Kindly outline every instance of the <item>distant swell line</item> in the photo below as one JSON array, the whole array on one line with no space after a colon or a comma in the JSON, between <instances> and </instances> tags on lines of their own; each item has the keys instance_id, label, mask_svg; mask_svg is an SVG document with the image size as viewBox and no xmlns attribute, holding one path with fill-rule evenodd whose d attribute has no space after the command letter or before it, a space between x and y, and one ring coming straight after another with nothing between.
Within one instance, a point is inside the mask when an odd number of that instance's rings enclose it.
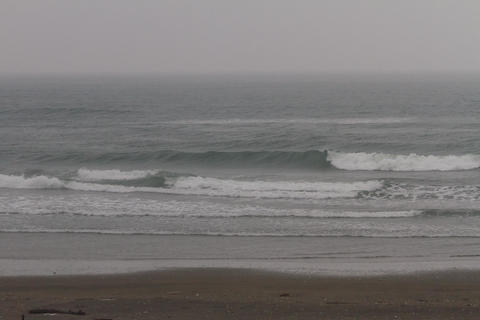
<instances>
[{"instance_id":1,"label":"distant swell line","mask_svg":"<svg viewBox=\"0 0 480 320\"><path fill-rule=\"evenodd\" d=\"M429 218L442 217L480 217L480 210L470 209L423 209L400 211L339 211L317 210L287 209L276 209L266 210L265 208L253 207L243 208L245 212L234 210L229 211L223 210L217 211L209 209L209 213L185 213L184 207L176 211L172 211L172 205L167 204L162 210L155 210L155 212L133 212L125 213L114 210L108 213L101 211L68 211L63 210L57 211L52 211L47 208L22 208L20 212L18 208L7 211L0 211L0 215L27 215L50 216L82 216L89 217L93 216L104 217L117 217L121 218L126 217L189 218L227 219L244 218L261 219L278 218L309 219L385 219L408 218L420 218L425 217ZM193 206L190 212L195 212L199 209Z\"/></svg>"},{"instance_id":2,"label":"distant swell line","mask_svg":"<svg viewBox=\"0 0 480 320\"><path fill-rule=\"evenodd\" d=\"M114 230L80 229L55 229L38 228L34 229L0 229L0 233L53 233L76 234L95 234L118 235L141 235L164 236L193 236L216 237L261 237L310 238L480 238L480 235L453 235L449 234L427 235L414 235L408 234L403 235L374 234L362 235L356 234L342 233L338 234L320 233L304 233L300 234L294 233L262 233L240 232L180 232L158 231L136 231Z\"/></svg>"},{"instance_id":3,"label":"distant swell line","mask_svg":"<svg viewBox=\"0 0 480 320\"><path fill-rule=\"evenodd\" d=\"M44 211L36 213L24 212L0 212L0 215L27 215L52 216L61 215L84 216L123 217L151 217L184 218L203 218L220 219L243 218L256 218L260 219L267 218L284 218L327 219L356 219L371 218L376 219L399 218L408 218L421 216L425 213L421 210L399 211L368 211L364 212L360 211L331 212L327 211L311 212L307 211L299 212L301 210L289 210L290 213L282 213L281 209L279 214L273 210L266 214L244 213L218 213L212 212L211 214L199 213L187 214L179 212L169 213L144 213L140 214L118 213L104 213L100 212L96 213L90 211L86 212L72 212L60 211L58 212Z\"/></svg>"},{"instance_id":4,"label":"distant swell line","mask_svg":"<svg viewBox=\"0 0 480 320\"><path fill-rule=\"evenodd\" d=\"M367 124L387 124L410 123L417 121L415 118L401 117L384 117L382 118L304 118L284 119L280 118L276 119L243 119L239 118L231 119L203 119L181 120L168 121L164 123L172 124L195 125L240 125L263 124L269 124L271 125L278 124L282 125L287 124L338 124L342 125Z\"/></svg>"}]
</instances>

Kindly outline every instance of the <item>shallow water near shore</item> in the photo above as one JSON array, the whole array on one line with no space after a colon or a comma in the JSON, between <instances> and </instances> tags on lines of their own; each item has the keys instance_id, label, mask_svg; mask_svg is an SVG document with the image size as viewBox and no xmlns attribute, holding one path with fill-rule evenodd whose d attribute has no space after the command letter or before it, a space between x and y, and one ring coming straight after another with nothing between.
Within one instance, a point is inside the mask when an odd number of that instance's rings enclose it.
<instances>
[{"instance_id":1,"label":"shallow water near shore","mask_svg":"<svg viewBox=\"0 0 480 320\"><path fill-rule=\"evenodd\" d=\"M401 238L291 237L240 237L149 235L109 235L89 233L78 234L60 233L2 233L0 237L0 276L37 275L108 274L170 269L175 268L239 268L272 271L303 275L330 276L358 276L397 275L431 271L454 270L479 270L478 251L480 244L479 238L443 238L431 239Z\"/></svg>"}]
</instances>

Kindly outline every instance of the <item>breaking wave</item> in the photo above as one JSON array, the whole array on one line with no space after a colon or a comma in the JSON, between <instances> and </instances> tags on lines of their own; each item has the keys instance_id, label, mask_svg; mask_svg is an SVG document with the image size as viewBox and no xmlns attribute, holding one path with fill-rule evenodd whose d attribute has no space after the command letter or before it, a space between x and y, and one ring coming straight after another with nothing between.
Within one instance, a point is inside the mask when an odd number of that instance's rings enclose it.
<instances>
[{"instance_id":1,"label":"breaking wave","mask_svg":"<svg viewBox=\"0 0 480 320\"><path fill-rule=\"evenodd\" d=\"M77 177L79 180L86 181L112 180L129 180L138 179L157 174L160 171L156 170L142 170L122 171L117 169L99 170L91 170L84 168L82 168L77 171Z\"/></svg>"},{"instance_id":2,"label":"breaking wave","mask_svg":"<svg viewBox=\"0 0 480 320\"><path fill-rule=\"evenodd\" d=\"M344 182L271 180L249 179L233 179L197 176L158 170L142 170L122 171L117 169L99 170L93 170L82 168L77 171L75 176L67 178L49 176L43 172L36 175L12 175L0 174L0 188L21 189L59 189L96 192L129 193L136 192L169 194L174 195L189 195L242 198L289 199L309 199L354 198L369 200L428 200L432 199L441 200L461 200L476 201L480 200L480 185L429 185L405 183L394 179Z\"/></svg>"},{"instance_id":3,"label":"breaking wave","mask_svg":"<svg viewBox=\"0 0 480 320\"><path fill-rule=\"evenodd\" d=\"M59 179L54 177L40 176L29 177L12 175L8 175L0 174L0 188L23 189L58 189L64 187L65 183Z\"/></svg>"},{"instance_id":4,"label":"breaking wave","mask_svg":"<svg viewBox=\"0 0 480 320\"><path fill-rule=\"evenodd\" d=\"M133 192L152 192L168 194L216 196L231 197L260 198L313 199L342 198L356 198L360 192L371 191L382 187L382 182L376 180L352 182L303 182L281 181L245 181L229 179L221 179L208 177L186 176L179 176L170 180L157 174L150 177L141 178L123 181L114 181L109 175L110 169L103 172L97 170L95 177L97 183L72 180L62 180L56 177L40 176L29 177L14 175L8 175L0 174L0 187L18 189L65 189L83 191L128 193ZM140 177L140 173L113 171L116 178L130 175L135 178ZM156 186L150 186L153 178ZM88 178L94 178L88 174Z\"/></svg>"},{"instance_id":5,"label":"breaking wave","mask_svg":"<svg viewBox=\"0 0 480 320\"><path fill-rule=\"evenodd\" d=\"M444 171L467 170L476 169L480 167L480 155L466 154L468 155L448 155L444 156L426 155L419 155L412 153L408 155L399 155L379 153L368 153L362 152L354 153L332 152L328 152L328 160L335 168L346 170L368 170L391 171Z\"/></svg>"}]
</instances>

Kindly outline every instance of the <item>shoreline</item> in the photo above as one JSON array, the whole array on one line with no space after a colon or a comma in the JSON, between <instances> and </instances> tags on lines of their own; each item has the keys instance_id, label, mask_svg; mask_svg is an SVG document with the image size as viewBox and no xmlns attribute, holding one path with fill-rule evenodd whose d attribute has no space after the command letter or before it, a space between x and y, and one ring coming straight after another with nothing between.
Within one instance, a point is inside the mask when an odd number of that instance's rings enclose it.
<instances>
[{"instance_id":1,"label":"shoreline","mask_svg":"<svg viewBox=\"0 0 480 320\"><path fill-rule=\"evenodd\" d=\"M0 277L0 319L20 319L23 313L27 320L44 319L46 316L27 314L32 309L81 310L86 313L86 319L244 319L414 319L477 319L480 311L480 271L458 271L426 272L404 275L360 276L333 276L301 275L245 269L217 269L189 268L121 274L101 275ZM75 319L74 315L58 315L51 319Z\"/></svg>"},{"instance_id":2,"label":"shoreline","mask_svg":"<svg viewBox=\"0 0 480 320\"><path fill-rule=\"evenodd\" d=\"M0 276L43 275L62 275L119 273L170 269L175 268L238 268L285 272L293 274L370 276L396 274L407 274L426 271L441 271L454 269L469 270L480 270L480 256L478 252L480 245L480 238L444 238L428 239L406 238L392 239L327 237L319 238L223 237L193 236L116 235L76 234L0 233Z\"/></svg>"}]
</instances>

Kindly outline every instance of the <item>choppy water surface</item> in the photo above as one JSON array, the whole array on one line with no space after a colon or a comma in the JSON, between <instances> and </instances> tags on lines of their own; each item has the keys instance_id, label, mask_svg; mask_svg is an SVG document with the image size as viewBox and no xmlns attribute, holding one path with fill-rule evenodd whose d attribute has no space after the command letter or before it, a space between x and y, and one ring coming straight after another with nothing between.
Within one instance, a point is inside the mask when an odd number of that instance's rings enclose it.
<instances>
[{"instance_id":1,"label":"choppy water surface","mask_svg":"<svg viewBox=\"0 0 480 320\"><path fill-rule=\"evenodd\" d=\"M0 84L0 230L6 232L75 232L84 233L269 236L352 237L480 237L480 77L469 76L435 77L418 76L336 77L198 77L138 77L108 78L94 77L2 78Z\"/></svg>"}]
</instances>

